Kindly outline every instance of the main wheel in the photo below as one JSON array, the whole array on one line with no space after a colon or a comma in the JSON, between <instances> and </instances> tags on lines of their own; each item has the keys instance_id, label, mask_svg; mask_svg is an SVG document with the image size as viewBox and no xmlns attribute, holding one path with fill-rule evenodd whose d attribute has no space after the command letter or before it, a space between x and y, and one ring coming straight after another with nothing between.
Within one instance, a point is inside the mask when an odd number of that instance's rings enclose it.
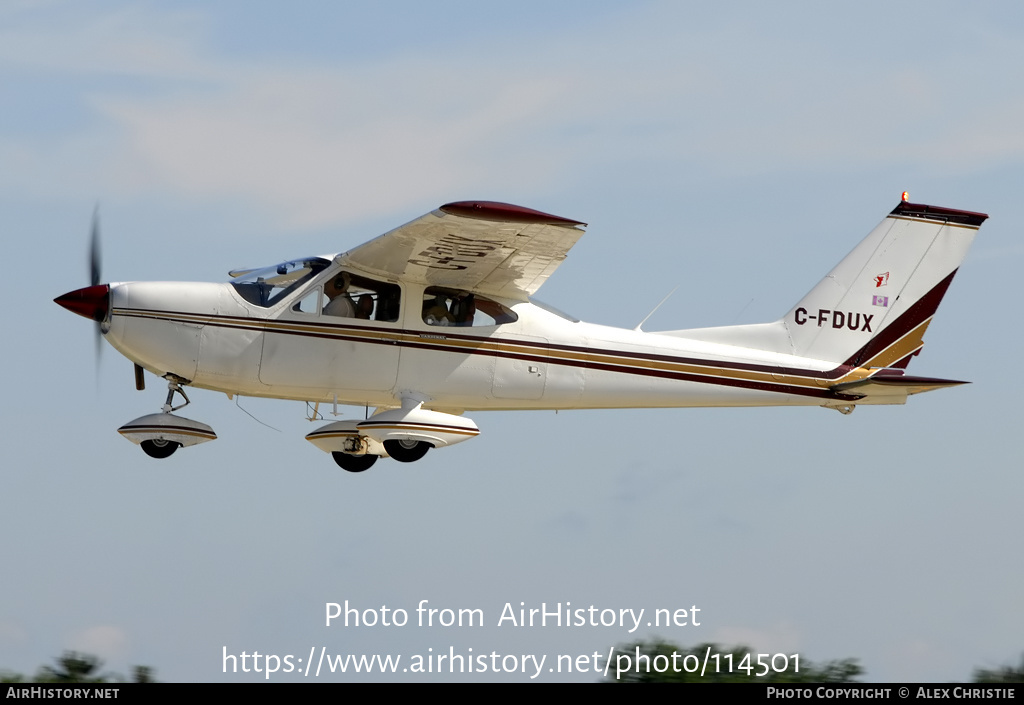
<instances>
[{"instance_id":1,"label":"main wheel","mask_svg":"<svg viewBox=\"0 0 1024 705\"><path fill-rule=\"evenodd\" d=\"M385 440L383 444L390 457L397 461L406 463L413 462L422 458L433 446L427 442L408 440Z\"/></svg>"},{"instance_id":2,"label":"main wheel","mask_svg":"<svg viewBox=\"0 0 1024 705\"><path fill-rule=\"evenodd\" d=\"M379 457L369 453L361 456L335 451L332 456L336 463L342 468L347 471L356 473L365 471L371 467Z\"/></svg>"},{"instance_id":3,"label":"main wheel","mask_svg":"<svg viewBox=\"0 0 1024 705\"><path fill-rule=\"evenodd\" d=\"M173 441L169 441L162 439L143 440L140 444L141 448L148 456L159 459L167 458L175 452L182 444Z\"/></svg>"}]
</instances>

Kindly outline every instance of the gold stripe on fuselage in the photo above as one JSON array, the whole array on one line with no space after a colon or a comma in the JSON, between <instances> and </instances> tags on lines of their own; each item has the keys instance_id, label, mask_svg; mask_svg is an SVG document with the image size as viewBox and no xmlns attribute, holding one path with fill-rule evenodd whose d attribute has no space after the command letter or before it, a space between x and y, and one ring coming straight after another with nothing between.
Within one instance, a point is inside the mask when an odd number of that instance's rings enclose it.
<instances>
[{"instance_id":1,"label":"gold stripe on fuselage","mask_svg":"<svg viewBox=\"0 0 1024 705\"><path fill-rule=\"evenodd\" d=\"M730 380L794 388L794 392L811 389L819 391L840 383L862 380L874 374L873 367L884 367L903 358L919 347L929 319L872 358L869 364L843 371L843 364L827 371L785 372L769 369L770 363L753 364L745 368L739 363L699 362L667 359L667 354L626 353L609 350L576 350L556 344L544 346L531 343L489 338L479 338L452 333L427 333L403 330L388 330L341 324L308 323L229 316L218 316L119 308L113 311L114 315L197 325L212 325L225 328L339 339L372 344L398 344L404 347L438 349L469 354L494 354L521 359L576 366L592 366L627 374L664 373L705 378L709 384L723 384Z\"/></svg>"}]
</instances>

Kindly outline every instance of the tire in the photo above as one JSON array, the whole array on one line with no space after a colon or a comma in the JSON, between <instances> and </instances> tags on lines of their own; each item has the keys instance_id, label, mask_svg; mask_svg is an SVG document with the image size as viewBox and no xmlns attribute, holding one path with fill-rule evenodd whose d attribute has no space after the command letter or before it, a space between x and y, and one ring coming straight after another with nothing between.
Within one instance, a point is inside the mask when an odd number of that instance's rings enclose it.
<instances>
[{"instance_id":1,"label":"tire","mask_svg":"<svg viewBox=\"0 0 1024 705\"><path fill-rule=\"evenodd\" d=\"M336 451L331 454L338 466L347 471L355 473L362 472L370 468L377 460L379 456L373 454L355 455Z\"/></svg>"},{"instance_id":2,"label":"tire","mask_svg":"<svg viewBox=\"0 0 1024 705\"><path fill-rule=\"evenodd\" d=\"M420 459L434 446L423 441L399 440L385 440L383 444L390 457L399 462L409 463Z\"/></svg>"},{"instance_id":3,"label":"tire","mask_svg":"<svg viewBox=\"0 0 1024 705\"><path fill-rule=\"evenodd\" d=\"M182 444L162 439L143 440L140 444L143 451L150 457L160 459L166 458L172 455Z\"/></svg>"}]
</instances>

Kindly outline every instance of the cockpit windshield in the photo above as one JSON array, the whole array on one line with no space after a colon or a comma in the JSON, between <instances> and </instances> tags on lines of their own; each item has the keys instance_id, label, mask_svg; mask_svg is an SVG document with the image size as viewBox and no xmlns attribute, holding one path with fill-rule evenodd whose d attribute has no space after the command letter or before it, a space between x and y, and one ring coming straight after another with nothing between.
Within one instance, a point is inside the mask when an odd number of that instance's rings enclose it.
<instances>
[{"instance_id":1,"label":"cockpit windshield","mask_svg":"<svg viewBox=\"0 0 1024 705\"><path fill-rule=\"evenodd\" d=\"M242 272L230 282L242 298L250 303L263 307L271 307L302 284L315 276L330 264L329 260L317 256L289 261L261 269Z\"/></svg>"}]
</instances>

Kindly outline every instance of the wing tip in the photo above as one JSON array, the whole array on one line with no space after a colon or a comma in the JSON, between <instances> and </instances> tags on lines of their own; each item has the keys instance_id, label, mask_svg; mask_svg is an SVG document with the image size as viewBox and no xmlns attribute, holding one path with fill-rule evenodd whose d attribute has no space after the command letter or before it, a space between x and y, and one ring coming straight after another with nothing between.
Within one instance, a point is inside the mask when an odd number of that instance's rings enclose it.
<instances>
[{"instance_id":1,"label":"wing tip","mask_svg":"<svg viewBox=\"0 0 1024 705\"><path fill-rule=\"evenodd\" d=\"M450 215L499 222L548 225L572 227L581 226L586 226L586 223L507 203L486 201L460 201L442 205L438 210Z\"/></svg>"}]
</instances>

